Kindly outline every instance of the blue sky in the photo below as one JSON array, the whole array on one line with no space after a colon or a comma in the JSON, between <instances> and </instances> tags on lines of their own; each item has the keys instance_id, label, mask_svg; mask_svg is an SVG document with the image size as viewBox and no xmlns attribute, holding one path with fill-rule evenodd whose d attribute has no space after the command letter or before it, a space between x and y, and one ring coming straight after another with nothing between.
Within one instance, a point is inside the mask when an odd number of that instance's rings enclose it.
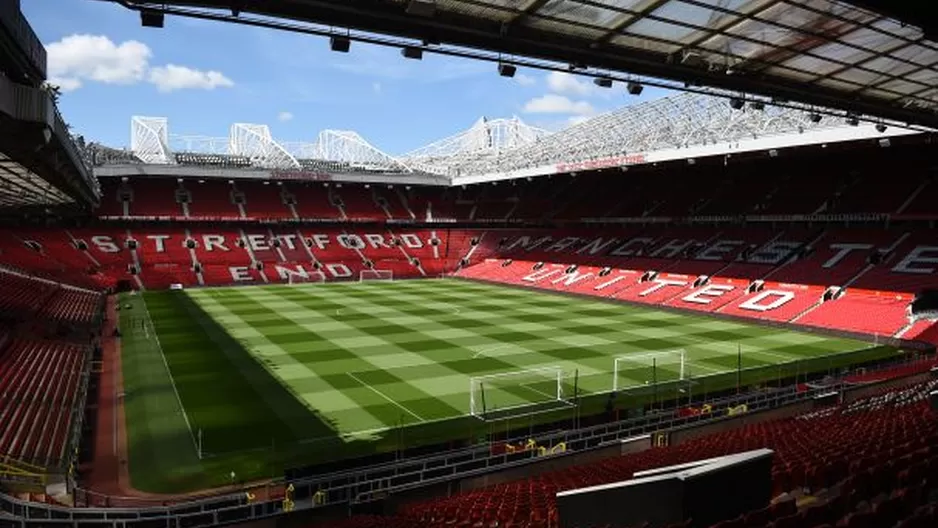
<instances>
[{"instance_id":1,"label":"blue sky","mask_svg":"<svg viewBox=\"0 0 938 528\"><path fill-rule=\"evenodd\" d=\"M492 118L518 116L530 124L554 130L597 113L663 95L665 91L647 88L640 98L629 96L621 85L610 90L598 89L587 79L570 75L520 69L514 79L498 77L492 63L425 54L422 61L405 60L396 49L353 43L349 54L332 53L325 38L219 23L168 17L164 29L141 28L138 15L115 4L90 0L22 0L22 10L49 52L50 79L64 88L61 106L67 121L84 137L117 147L129 146L130 118L134 115L167 117L172 135L225 137L234 122L267 124L278 141L313 141L322 129L354 130L386 153L401 154L470 127L481 115Z\"/></svg>"}]
</instances>

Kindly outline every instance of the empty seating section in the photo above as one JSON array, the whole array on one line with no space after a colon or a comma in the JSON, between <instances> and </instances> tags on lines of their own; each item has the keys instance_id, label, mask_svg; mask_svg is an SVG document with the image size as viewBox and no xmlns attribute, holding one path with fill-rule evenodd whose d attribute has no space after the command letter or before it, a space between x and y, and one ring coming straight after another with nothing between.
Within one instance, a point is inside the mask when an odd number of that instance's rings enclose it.
<instances>
[{"instance_id":1,"label":"empty seating section","mask_svg":"<svg viewBox=\"0 0 938 528\"><path fill-rule=\"evenodd\" d=\"M908 324L907 308L912 299L911 295L848 289L844 295L834 300L826 302L797 320L798 324L828 328L849 328L862 333L891 336Z\"/></svg>"},{"instance_id":2,"label":"empty seating section","mask_svg":"<svg viewBox=\"0 0 938 528\"><path fill-rule=\"evenodd\" d=\"M900 174L890 177L888 186L879 184L880 175L873 175L849 185L844 191L832 201L832 211L840 213L895 213L907 201L923 182L922 177L910 177L906 174ZM883 169L884 174L889 169Z\"/></svg>"},{"instance_id":3,"label":"empty seating section","mask_svg":"<svg viewBox=\"0 0 938 528\"><path fill-rule=\"evenodd\" d=\"M121 183L118 179L112 178L103 178L99 180L101 186L102 196L100 206L96 212L100 216L116 216L114 217L124 216L124 207L118 191L121 187Z\"/></svg>"},{"instance_id":4,"label":"empty seating section","mask_svg":"<svg viewBox=\"0 0 938 528\"><path fill-rule=\"evenodd\" d=\"M865 289L884 290L915 293L922 289L938 287L938 244L932 231L927 229L909 234L882 262L859 277L853 286Z\"/></svg>"},{"instance_id":5,"label":"empty seating section","mask_svg":"<svg viewBox=\"0 0 938 528\"><path fill-rule=\"evenodd\" d=\"M330 198L329 189L320 185L312 184L308 185L290 185L288 190L296 199L295 209L298 216L302 219L340 219L340 213L338 208L330 202Z\"/></svg>"},{"instance_id":6,"label":"empty seating section","mask_svg":"<svg viewBox=\"0 0 938 528\"><path fill-rule=\"evenodd\" d=\"M346 185L341 188L334 189L332 193L333 199L341 201L343 209L347 218L357 220L382 220L387 219L387 214L378 205L373 194L370 186L359 187Z\"/></svg>"},{"instance_id":7,"label":"empty seating section","mask_svg":"<svg viewBox=\"0 0 938 528\"><path fill-rule=\"evenodd\" d=\"M257 183L250 182L244 183L239 182L238 187L240 191L244 193L245 199L244 208L248 217L256 219L284 219L293 218L292 210L284 203L282 192L283 186L269 182Z\"/></svg>"},{"instance_id":8,"label":"empty seating section","mask_svg":"<svg viewBox=\"0 0 938 528\"><path fill-rule=\"evenodd\" d=\"M637 472L762 448L774 450L772 469L773 495L796 490L828 489L827 498L799 511L794 499L782 500L711 528L751 528L776 527L859 526L850 517L866 515L867 527L891 527L900 520L923 515L915 510L927 501L927 491L938 489L935 483L938 472L938 415L929 409L925 399L938 381L930 381L835 407L790 418L755 423L691 439L674 446L657 448L542 473L520 480L459 493L452 496L402 505L394 516L356 516L330 526L373 528L436 528L486 526L513 528L545 528L557 525L556 492L630 479ZM868 512L864 505L875 504Z\"/></svg>"},{"instance_id":9,"label":"empty seating section","mask_svg":"<svg viewBox=\"0 0 938 528\"><path fill-rule=\"evenodd\" d=\"M932 177L911 200L901 212L902 214L911 216L920 215L934 215L935 209L935 204L938 203L938 178Z\"/></svg>"},{"instance_id":10,"label":"empty seating section","mask_svg":"<svg viewBox=\"0 0 938 528\"><path fill-rule=\"evenodd\" d=\"M191 200L188 205L188 212L190 217L221 218L240 218L240 210L233 200L234 186L223 180L200 180L194 181L190 180L185 182L185 189L189 191Z\"/></svg>"},{"instance_id":11,"label":"empty seating section","mask_svg":"<svg viewBox=\"0 0 938 528\"><path fill-rule=\"evenodd\" d=\"M56 287L53 283L35 280L24 276L0 272L0 313L20 317L35 313L40 310L55 293Z\"/></svg>"},{"instance_id":12,"label":"empty seating section","mask_svg":"<svg viewBox=\"0 0 938 528\"><path fill-rule=\"evenodd\" d=\"M849 282L869 265L870 257L880 250L886 250L896 244L904 234L903 232L851 230L829 230L812 245L813 252L781 268L770 276L774 280L786 282L812 284L822 286L846 286Z\"/></svg>"},{"instance_id":13,"label":"empty seating section","mask_svg":"<svg viewBox=\"0 0 938 528\"><path fill-rule=\"evenodd\" d=\"M0 422L3 426L0 430L0 452L26 462L41 465L56 465L62 460L75 410L77 389L86 365L87 353L86 347L66 343L35 340L14 339L4 350L0 348Z\"/></svg>"},{"instance_id":14,"label":"empty seating section","mask_svg":"<svg viewBox=\"0 0 938 528\"><path fill-rule=\"evenodd\" d=\"M174 179L161 179L139 178L132 181L129 185L132 192L132 198L129 208L130 216L156 216L183 217L183 212L181 206L177 201L175 192L179 185Z\"/></svg>"}]
</instances>

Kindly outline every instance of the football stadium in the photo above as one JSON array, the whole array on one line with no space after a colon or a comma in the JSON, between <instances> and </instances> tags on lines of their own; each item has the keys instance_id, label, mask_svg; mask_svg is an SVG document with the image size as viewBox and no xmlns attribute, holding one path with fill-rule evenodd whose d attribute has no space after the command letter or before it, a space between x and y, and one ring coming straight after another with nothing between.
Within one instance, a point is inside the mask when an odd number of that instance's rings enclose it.
<instances>
[{"instance_id":1,"label":"football stadium","mask_svg":"<svg viewBox=\"0 0 938 528\"><path fill-rule=\"evenodd\" d=\"M208 47L217 28L294 35L341 57L372 48L391 49L423 75L434 75L434 56L530 87L545 73L556 85L539 103L565 101L575 116L560 124L505 117L479 118L467 128L435 114L432 128L447 134L401 153L348 128L324 128L307 143L280 137L247 106L227 108L231 127L212 136L175 128L200 122L162 102L136 101L142 113L124 115L120 102L88 109L63 104L83 82L152 84L163 94L196 84L232 85L221 73L143 64L153 53L137 40L121 44L77 34L67 38L93 44L85 64L38 36L25 1L7 0L0 8L0 527L198 528L207 526L326 528L905 528L938 526L938 31L927 5L873 0L358 0L354 2L283 0L68 0L70 6L93 3L101 16L131 17L153 43L175 41L178 26L201 32ZM97 122L129 124L125 147L85 132ZM113 56L125 61L136 52L142 59L135 78L119 78ZM605 111L558 94L592 94ZM402 75L394 78L417 91L423 79ZM373 96L404 98L375 82ZM332 104L312 98L315 112Z\"/></svg>"}]
</instances>

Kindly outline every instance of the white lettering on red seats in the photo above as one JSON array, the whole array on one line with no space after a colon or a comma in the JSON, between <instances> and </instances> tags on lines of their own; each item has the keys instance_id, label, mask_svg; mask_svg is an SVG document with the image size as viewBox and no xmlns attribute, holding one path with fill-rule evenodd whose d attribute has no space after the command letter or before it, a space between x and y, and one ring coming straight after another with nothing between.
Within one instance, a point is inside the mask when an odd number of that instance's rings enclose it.
<instances>
[{"instance_id":1,"label":"white lettering on red seats","mask_svg":"<svg viewBox=\"0 0 938 528\"><path fill-rule=\"evenodd\" d=\"M609 246L617 242L619 239L613 238L606 240L602 238L595 238L575 252L579 254L586 252L590 255L595 255L606 249Z\"/></svg>"},{"instance_id":2,"label":"white lettering on red seats","mask_svg":"<svg viewBox=\"0 0 938 528\"><path fill-rule=\"evenodd\" d=\"M596 292L628 278L628 276L624 275L620 275L610 280L598 285L593 288Z\"/></svg>"},{"instance_id":3,"label":"white lettering on red seats","mask_svg":"<svg viewBox=\"0 0 938 528\"><path fill-rule=\"evenodd\" d=\"M203 235L203 248L207 251L214 251L216 247L223 251L230 251L228 247L226 247L225 242L224 236L218 235Z\"/></svg>"},{"instance_id":4,"label":"white lettering on red seats","mask_svg":"<svg viewBox=\"0 0 938 528\"><path fill-rule=\"evenodd\" d=\"M692 240L683 241L678 239L673 239L658 248L651 253L651 257L658 257L663 256L666 258L673 258L696 242Z\"/></svg>"},{"instance_id":5,"label":"white lettering on red seats","mask_svg":"<svg viewBox=\"0 0 938 528\"><path fill-rule=\"evenodd\" d=\"M165 252L165 241L171 237L168 235L147 235L146 238L155 242L155 252Z\"/></svg>"},{"instance_id":6,"label":"white lettering on red seats","mask_svg":"<svg viewBox=\"0 0 938 528\"><path fill-rule=\"evenodd\" d=\"M769 243L755 251L748 259L752 262L771 264L778 264L790 256L793 251L802 245L800 242L776 241Z\"/></svg>"},{"instance_id":7,"label":"white lettering on red seats","mask_svg":"<svg viewBox=\"0 0 938 528\"><path fill-rule=\"evenodd\" d=\"M651 294L668 286L683 287L687 285L687 281L668 279L655 279L651 282L655 284L651 287L639 293L639 296L643 297Z\"/></svg>"},{"instance_id":8,"label":"white lettering on red seats","mask_svg":"<svg viewBox=\"0 0 938 528\"><path fill-rule=\"evenodd\" d=\"M118 245L114 243L113 239L109 236L92 236L91 239L92 243L97 247L99 251L106 253L116 253L120 251L120 249Z\"/></svg>"},{"instance_id":9,"label":"white lettering on red seats","mask_svg":"<svg viewBox=\"0 0 938 528\"><path fill-rule=\"evenodd\" d=\"M296 249L295 239L297 238L297 234L284 234L279 236L282 244L286 245L288 249L292 250Z\"/></svg>"},{"instance_id":10,"label":"white lettering on red seats","mask_svg":"<svg viewBox=\"0 0 938 528\"><path fill-rule=\"evenodd\" d=\"M262 234L247 234L247 240L248 244L252 250L257 251L266 251L271 249L266 236Z\"/></svg>"},{"instance_id":11,"label":"white lettering on red seats","mask_svg":"<svg viewBox=\"0 0 938 528\"><path fill-rule=\"evenodd\" d=\"M752 298L740 304L738 308L747 310L763 312L774 310L786 304L795 298L795 292L777 290L765 290ZM767 304L761 304L761 302L771 297L775 297L775 299Z\"/></svg>"},{"instance_id":12,"label":"white lettering on red seats","mask_svg":"<svg viewBox=\"0 0 938 528\"><path fill-rule=\"evenodd\" d=\"M729 254L737 250L739 246L743 245L745 241L737 240L718 240L706 247L696 254L695 259L699 260L714 261L721 261Z\"/></svg>"},{"instance_id":13,"label":"white lettering on red seats","mask_svg":"<svg viewBox=\"0 0 938 528\"><path fill-rule=\"evenodd\" d=\"M385 242L384 236L380 234L365 234L364 237L372 248L384 248L389 247Z\"/></svg>"},{"instance_id":14,"label":"white lettering on red seats","mask_svg":"<svg viewBox=\"0 0 938 528\"><path fill-rule=\"evenodd\" d=\"M837 251L832 257L822 264L822 268L832 268L845 259L849 253L859 250L869 250L873 248L873 244L859 244L839 243L830 244L830 249Z\"/></svg>"},{"instance_id":15,"label":"white lettering on red seats","mask_svg":"<svg viewBox=\"0 0 938 528\"><path fill-rule=\"evenodd\" d=\"M613 256L630 256L635 254L636 250L630 248L635 245L642 246L636 249L640 249L654 240L654 239L646 237L637 237L627 241L616 248L609 254Z\"/></svg>"},{"instance_id":16,"label":"white lettering on red seats","mask_svg":"<svg viewBox=\"0 0 938 528\"><path fill-rule=\"evenodd\" d=\"M588 278L592 276L592 272L580 273L578 270L574 270L573 272L551 281L554 284L564 283L567 287Z\"/></svg>"},{"instance_id":17,"label":"white lettering on red seats","mask_svg":"<svg viewBox=\"0 0 938 528\"><path fill-rule=\"evenodd\" d=\"M419 249L424 247L424 244L420 237L414 234L402 234L399 238L405 246L411 249Z\"/></svg>"},{"instance_id":18,"label":"white lettering on red seats","mask_svg":"<svg viewBox=\"0 0 938 528\"><path fill-rule=\"evenodd\" d=\"M562 273L562 269L552 268L541 268L526 276L521 279L522 281L531 282L538 282L549 277L558 273Z\"/></svg>"},{"instance_id":19,"label":"white lettering on red seats","mask_svg":"<svg viewBox=\"0 0 938 528\"><path fill-rule=\"evenodd\" d=\"M313 234L310 238L315 246L320 250L325 249L330 242L328 235L322 234Z\"/></svg>"},{"instance_id":20,"label":"white lettering on red seats","mask_svg":"<svg viewBox=\"0 0 938 528\"><path fill-rule=\"evenodd\" d=\"M254 280L250 273L249 268L241 266L243 267L230 267L229 270L231 274L233 280L237 282L246 282Z\"/></svg>"},{"instance_id":21,"label":"white lettering on red seats","mask_svg":"<svg viewBox=\"0 0 938 528\"><path fill-rule=\"evenodd\" d=\"M305 279L309 277L309 273L300 265L296 265L295 269L286 267L281 265L275 265L274 269L278 275L283 280L288 280L289 277L297 277Z\"/></svg>"},{"instance_id":22,"label":"white lettering on red seats","mask_svg":"<svg viewBox=\"0 0 938 528\"><path fill-rule=\"evenodd\" d=\"M938 246L917 246L892 268L893 272L913 274L930 274L935 272L935 267L919 267L915 264L938 264L938 255L934 255L938 250Z\"/></svg>"},{"instance_id":23,"label":"white lettering on red seats","mask_svg":"<svg viewBox=\"0 0 938 528\"><path fill-rule=\"evenodd\" d=\"M344 234L338 236L337 240L340 245L348 249L365 249L365 244L361 237L355 234Z\"/></svg>"},{"instance_id":24,"label":"white lettering on red seats","mask_svg":"<svg viewBox=\"0 0 938 528\"><path fill-rule=\"evenodd\" d=\"M575 244L582 240L578 237L566 237L557 241L553 244L546 248L545 251L552 252L560 252L564 251L568 249Z\"/></svg>"},{"instance_id":25,"label":"white lettering on red seats","mask_svg":"<svg viewBox=\"0 0 938 528\"><path fill-rule=\"evenodd\" d=\"M352 273L351 269L347 266L338 262L337 264L325 264L325 268L333 277L338 278L344 278L351 277Z\"/></svg>"},{"instance_id":26,"label":"white lettering on red seats","mask_svg":"<svg viewBox=\"0 0 938 528\"><path fill-rule=\"evenodd\" d=\"M735 286L729 285L709 285L682 298L683 301L691 303L705 304L709 304L716 298L720 297L733 290Z\"/></svg>"},{"instance_id":27,"label":"white lettering on red seats","mask_svg":"<svg viewBox=\"0 0 938 528\"><path fill-rule=\"evenodd\" d=\"M521 236L512 242L505 244L504 251L511 251L517 248L527 251L530 251L553 240L553 238L549 236L545 236L534 240L529 236Z\"/></svg>"}]
</instances>

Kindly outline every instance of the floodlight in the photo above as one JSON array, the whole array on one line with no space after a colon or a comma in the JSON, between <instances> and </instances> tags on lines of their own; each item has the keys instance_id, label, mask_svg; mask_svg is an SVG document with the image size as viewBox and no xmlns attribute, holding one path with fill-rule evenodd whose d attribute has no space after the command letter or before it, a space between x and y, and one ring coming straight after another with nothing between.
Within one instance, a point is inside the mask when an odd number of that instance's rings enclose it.
<instances>
[{"instance_id":1,"label":"floodlight","mask_svg":"<svg viewBox=\"0 0 938 528\"><path fill-rule=\"evenodd\" d=\"M821 114L817 113L811 113L809 116L809 120L813 123L819 123L822 119L822 118Z\"/></svg>"},{"instance_id":2,"label":"floodlight","mask_svg":"<svg viewBox=\"0 0 938 528\"><path fill-rule=\"evenodd\" d=\"M498 72L500 76L510 78L514 76L516 72L516 67L513 65L505 63L498 63Z\"/></svg>"},{"instance_id":3,"label":"floodlight","mask_svg":"<svg viewBox=\"0 0 938 528\"><path fill-rule=\"evenodd\" d=\"M417 47L407 46L401 49L401 53L404 58L418 60L422 60L422 49Z\"/></svg>"},{"instance_id":4,"label":"floodlight","mask_svg":"<svg viewBox=\"0 0 938 528\"><path fill-rule=\"evenodd\" d=\"M639 83L635 82L629 82L627 85L627 90L629 94L637 96L641 94L643 90L643 85Z\"/></svg>"},{"instance_id":5,"label":"floodlight","mask_svg":"<svg viewBox=\"0 0 938 528\"><path fill-rule=\"evenodd\" d=\"M846 123L851 126L857 126L859 125L859 121L858 117L854 114L850 113L848 113L846 117Z\"/></svg>"},{"instance_id":6,"label":"floodlight","mask_svg":"<svg viewBox=\"0 0 938 528\"><path fill-rule=\"evenodd\" d=\"M610 88L613 83L612 79L605 77L598 77L593 79L594 84L599 87L606 88Z\"/></svg>"},{"instance_id":7,"label":"floodlight","mask_svg":"<svg viewBox=\"0 0 938 528\"><path fill-rule=\"evenodd\" d=\"M883 133L887 130L887 126L886 125L882 123L878 123L875 128L879 133Z\"/></svg>"},{"instance_id":8,"label":"floodlight","mask_svg":"<svg viewBox=\"0 0 938 528\"><path fill-rule=\"evenodd\" d=\"M744 107L745 101L740 98L734 97L730 99L729 103L732 109L736 110L740 110Z\"/></svg>"},{"instance_id":9,"label":"floodlight","mask_svg":"<svg viewBox=\"0 0 938 528\"><path fill-rule=\"evenodd\" d=\"M141 9L140 13L141 23L142 27L157 28L164 28L164 13L153 9Z\"/></svg>"},{"instance_id":10,"label":"floodlight","mask_svg":"<svg viewBox=\"0 0 938 528\"><path fill-rule=\"evenodd\" d=\"M330 36L330 47L332 51L346 53L350 50L350 42L349 38L342 36Z\"/></svg>"}]
</instances>

